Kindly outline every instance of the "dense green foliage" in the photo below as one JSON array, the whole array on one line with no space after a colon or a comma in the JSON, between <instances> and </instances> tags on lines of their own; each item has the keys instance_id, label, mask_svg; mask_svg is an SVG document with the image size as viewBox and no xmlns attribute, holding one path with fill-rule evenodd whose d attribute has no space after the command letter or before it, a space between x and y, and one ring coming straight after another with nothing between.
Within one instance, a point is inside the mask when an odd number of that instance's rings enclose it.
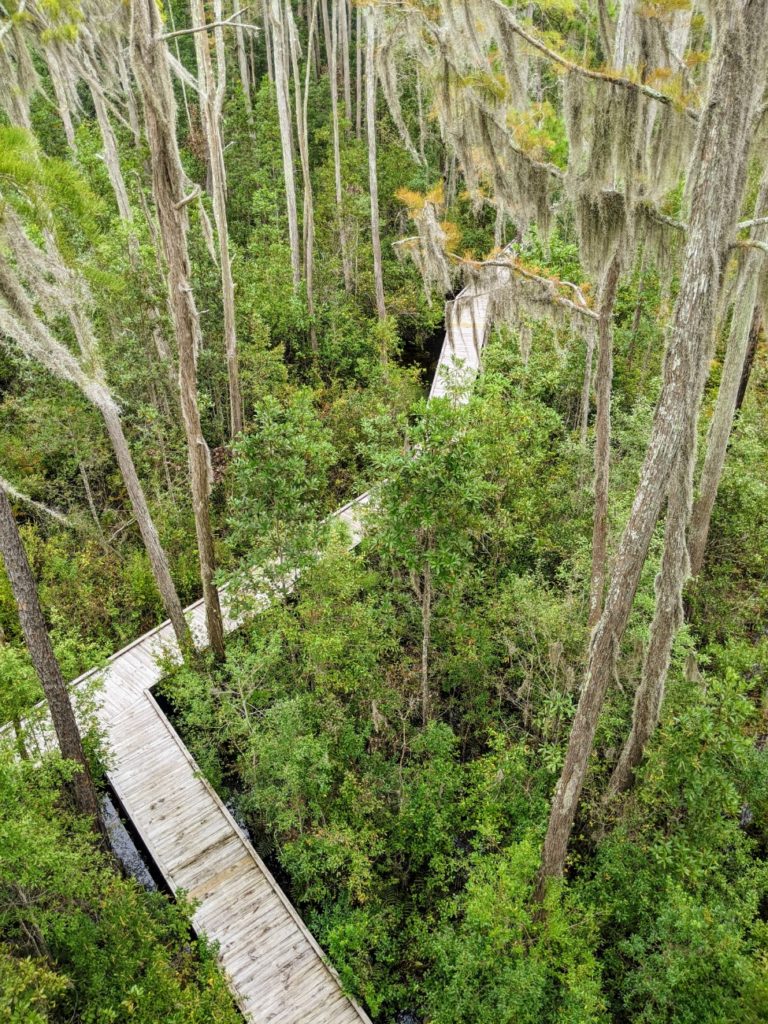
<instances>
[{"instance_id":1,"label":"dense green foliage","mask_svg":"<svg viewBox=\"0 0 768 1024\"><path fill-rule=\"evenodd\" d=\"M327 77L311 79L308 118L317 235L315 315L292 283L275 94L260 55L251 117L232 75L224 116L230 225L246 430L230 445L220 280L196 216L190 229L193 281L205 342L198 365L203 430L213 452L215 536L222 577L262 571L278 599L228 641L227 664L177 668L161 684L174 719L207 777L233 805L342 977L378 1024L406 1015L433 1024L753 1024L768 1021L768 573L768 368L761 344L717 499L706 566L686 592L687 623L676 641L662 720L631 792L612 806L600 797L628 728L662 547L656 535L601 724L565 880L550 890L543 914L531 902L551 793L559 773L585 662L592 521L591 452L579 445L578 418L584 368L583 338L544 322L495 332L470 398L464 381L449 398L426 404L422 389L442 322L442 301L428 300L415 268L395 253L408 221L401 195L426 193L451 170L431 119L425 121L426 166L412 164L381 104L378 165L388 318L375 316L366 143L342 123L343 211L336 210ZM14 1024L237 1021L213 951L190 933L188 908L121 878L61 798L68 767L49 757L36 765L0 750L0 1019ZM154 345L151 310L171 337L151 204L146 152L117 124L122 166L136 217L119 222L87 97L72 159L50 102L38 94L31 107L39 149L22 133L4 135L0 183L27 217L44 205L69 260L91 285L96 331L138 468L183 601L200 595L184 443L174 385ZM27 494L67 515L67 526L22 501L16 509L64 675L71 679L159 620L163 611L103 426L82 395L0 344L0 472ZM658 391L663 339L676 283L641 256L623 277L616 306L610 534L615 541L629 512ZM23 646L10 586L0 571L0 721L20 722L41 694ZM566 208L545 245L534 227L520 243L519 257L557 279L583 281L575 229ZM598 36L591 5L553 0L536 6L551 42L593 60ZM481 256L494 248L492 214L457 187L443 209L461 252ZM525 143L563 167L567 150L554 73L544 73L536 124L523 124ZM333 509L370 487L375 487L364 543L353 551L325 519ZM181 156L192 181L205 185L206 153L195 108L188 125L180 108ZM353 238L354 290L343 289L338 216ZM91 736L88 750L97 765L109 756ZM718 361L707 394L706 422L716 395ZM181 57L193 67L192 43L182 38ZM406 115L413 120L416 97L406 94Z\"/></svg>"}]
</instances>

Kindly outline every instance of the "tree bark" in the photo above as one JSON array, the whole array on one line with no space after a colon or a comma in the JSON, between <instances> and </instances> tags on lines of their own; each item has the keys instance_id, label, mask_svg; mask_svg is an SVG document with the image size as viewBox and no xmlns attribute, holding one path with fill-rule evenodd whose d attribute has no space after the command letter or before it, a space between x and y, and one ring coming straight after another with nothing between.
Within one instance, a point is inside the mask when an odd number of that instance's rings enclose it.
<instances>
[{"instance_id":1,"label":"tree bark","mask_svg":"<svg viewBox=\"0 0 768 1024\"><path fill-rule=\"evenodd\" d=\"M315 311L314 296L314 240L315 236L314 205L309 159L308 122L308 102L310 67L309 54L312 48L316 18L318 0L311 0L311 10L307 48L308 55L303 93L300 74L299 55L299 40L291 9L287 6L290 57L294 82L294 92L296 112L296 123L303 184L303 228L304 270L307 298L307 306L310 322L310 338L312 350L315 354L318 348L314 315Z\"/></svg>"},{"instance_id":2,"label":"tree bark","mask_svg":"<svg viewBox=\"0 0 768 1024\"><path fill-rule=\"evenodd\" d=\"M347 236L342 181L338 92L338 75L337 64L338 42L336 6L332 5L330 27L328 21L327 0L321 0L324 27L328 49L329 80L331 99L332 133L335 195L338 221L339 238L344 284L346 291L351 293L354 288L354 283Z\"/></svg>"},{"instance_id":3,"label":"tree bark","mask_svg":"<svg viewBox=\"0 0 768 1024\"><path fill-rule=\"evenodd\" d=\"M78 765L78 771L74 774L70 787L76 809L91 819L94 830L100 834L105 846L107 842L106 833L101 817L98 796L92 779L69 695L51 644L38 596L36 584L18 529L7 494L0 487L0 550L17 607L21 626L31 659L44 691L62 757Z\"/></svg>"},{"instance_id":4,"label":"tree bark","mask_svg":"<svg viewBox=\"0 0 768 1024\"><path fill-rule=\"evenodd\" d=\"M363 80L362 57L362 12L361 7L356 5L355 10L355 104L355 137L360 140L362 133L362 109L363 105L362 94Z\"/></svg>"},{"instance_id":5,"label":"tree bark","mask_svg":"<svg viewBox=\"0 0 768 1024\"><path fill-rule=\"evenodd\" d=\"M699 495L693 510L689 544L692 575L697 576L702 569L713 509L725 462L728 445L738 405L739 394L751 341L759 327L758 291L764 254L755 250L750 250L744 255L740 269L736 296L718 396L708 437L706 453L699 486ZM763 217L768 209L768 173L761 186L755 212L755 218ZM768 241L768 229L764 224L753 229L753 237L760 241Z\"/></svg>"},{"instance_id":6,"label":"tree bark","mask_svg":"<svg viewBox=\"0 0 768 1024\"><path fill-rule=\"evenodd\" d=\"M221 127L226 84L226 58L222 26L213 29L216 55L215 72L211 55L203 0L191 0L192 27L199 30L194 33L198 70L199 95L204 129L208 145L213 209L218 242L229 397L229 417L230 437L235 438L243 429L243 417L235 313L235 295L231 264L226 203L226 174ZM214 0L213 10L214 22L220 23L223 15L221 0Z\"/></svg>"},{"instance_id":7,"label":"tree bark","mask_svg":"<svg viewBox=\"0 0 768 1024\"><path fill-rule=\"evenodd\" d=\"M608 497L610 470L611 404L613 369L613 348L612 321L621 264L618 252L610 263L601 287L598 328L598 359L596 375L596 417L594 467L594 506L590 595L589 630L593 629L601 615L605 575L608 531Z\"/></svg>"},{"instance_id":8,"label":"tree bark","mask_svg":"<svg viewBox=\"0 0 768 1024\"><path fill-rule=\"evenodd\" d=\"M289 239L294 290L298 290L301 282L301 257L299 236L292 133L293 129L289 87L287 46L286 42L287 28L280 0L270 0L270 17L275 81L287 207Z\"/></svg>"},{"instance_id":9,"label":"tree bark","mask_svg":"<svg viewBox=\"0 0 768 1024\"><path fill-rule=\"evenodd\" d=\"M599 715L627 622L652 536L689 420L698 414L703 386L702 364L708 359L722 277L742 195L757 91L762 85L755 69L764 69L764 41L768 18L768 4L741 0L736 3L718 3L716 42L708 100L701 116L691 172L691 213L681 280L664 362L663 383L639 484L625 531L620 540L603 613L592 635L586 674L548 824L536 897L542 900L547 880L563 874L567 849L587 769Z\"/></svg>"},{"instance_id":10,"label":"tree bark","mask_svg":"<svg viewBox=\"0 0 768 1024\"><path fill-rule=\"evenodd\" d=\"M377 81L375 63L375 24L374 13L369 7L365 9L366 32L366 124L368 147L369 182L371 217L371 231L376 308L379 320L386 317L379 219L377 159L376 144L376 103Z\"/></svg>"},{"instance_id":11,"label":"tree bark","mask_svg":"<svg viewBox=\"0 0 768 1024\"><path fill-rule=\"evenodd\" d=\"M183 653L188 653L193 647L191 636L176 589L171 576L169 565L143 491L123 428L117 408L106 391L99 408L109 436L131 504L142 539L165 610L169 617Z\"/></svg>"},{"instance_id":12,"label":"tree bark","mask_svg":"<svg viewBox=\"0 0 768 1024\"><path fill-rule=\"evenodd\" d=\"M201 343L197 310L191 285L191 273L187 242L187 222L185 182L176 140L176 111L165 43L161 38L162 24L155 0L133 0L131 51L135 75L142 95L152 170L153 189L166 263L168 288L178 348L181 407L187 442L193 506L209 643L217 660L225 659L224 633L218 592L213 579L216 567L210 517L209 490L211 485L210 456L202 431L197 400L197 354Z\"/></svg>"}]
</instances>

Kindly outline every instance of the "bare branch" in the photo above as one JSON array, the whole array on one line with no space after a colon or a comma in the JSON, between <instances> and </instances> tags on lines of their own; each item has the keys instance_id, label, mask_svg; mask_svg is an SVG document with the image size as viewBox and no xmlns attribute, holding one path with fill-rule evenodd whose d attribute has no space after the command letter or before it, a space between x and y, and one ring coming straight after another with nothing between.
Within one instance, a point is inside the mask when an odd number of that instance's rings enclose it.
<instances>
[{"instance_id":1,"label":"bare branch","mask_svg":"<svg viewBox=\"0 0 768 1024\"><path fill-rule=\"evenodd\" d=\"M28 495L20 491L16 488L5 478L0 475L0 489L4 490L10 497L27 505L49 516L61 524L69 527L72 525L68 518L64 515L56 510L44 504L33 499Z\"/></svg>"},{"instance_id":2,"label":"bare branch","mask_svg":"<svg viewBox=\"0 0 768 1024\"><path fill-rule=\"evenodd\" d=\"M237 20L244 12L248 8L244 8L237 11L225 19L196 27L176 30L168 33L161 34L158 38L164 40L205 31L221 27L236 27L242 29L248 29L252 31L261 32L261 27L254 24L241 22Z\"/></svg>"}]
</instances>

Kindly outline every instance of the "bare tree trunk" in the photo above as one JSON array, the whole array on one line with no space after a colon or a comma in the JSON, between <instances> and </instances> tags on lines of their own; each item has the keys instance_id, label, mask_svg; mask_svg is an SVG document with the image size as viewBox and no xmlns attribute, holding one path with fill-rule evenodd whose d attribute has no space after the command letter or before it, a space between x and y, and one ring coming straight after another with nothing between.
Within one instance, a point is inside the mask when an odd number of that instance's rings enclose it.
<instances>
[{"instance_id":1,"label":"bare tree trunk","mask_svg":"<svg viewBox=\"0 0 768 1024\"><path fill-rule=\"evenodd\" d=\"M134 71L142 95L153 177L153 189L168 274L168 288L178 348L181 407L187 441L193 506L209 642L216 658L225 658L223 625L218 592L214 582L216 564L210 518L209 493L211 478L208 447L203 437L197 400L197 355L200 345L199 321L192 288L188 249L185 185L175 134L176 113L165 43L161 38L162 24L155 0L134 0L132 7L132 31L131 48Z\"/></svg>"},{"instance_id":2,"label":"bare tree trunk","mask_svg":"<svg viewBox=\"0 0 768 1024\"><path fill-rule=\"evenodd\" d=\"M340 48L340 56L342 68L343 93L345 108L345 119L350 122L352 115L351 88L350 57L348 8L346 0L337 0L337 11Z\"/></svg>"},{"instance_id":3,"label":"bare tree trunk","mask_svg":"<svg viewBox=\"0 0 768 1024\"><path fill-rule=\"evenodd\" d=\"M293 126L288 82L287 51L287 28L280 0L270 0L271 31L273 46L274 70L286 195L290 247L294 289L298 291L301 281L301 258L299 237L292 134Z\"/></svg>"},{"instance_id":4,"label":"bare tree trunk","mask_svg":"<svg viewBox=\"0 0 768 1024\"><path fill-rule=\"evenodd\" d=\"M386 318L379 219L377 158L376 147L376 103L377 81L375 63L375 23L373 11L367 7L365 12L366 28L366 124L368 147L369 181L371 216L371 230L376 306L379 319Z\"/></svg>"},{"instance_id":5,"label":"bare tree trunk","mask_svg":"<svg viewBox=\"0 0 768 1024\"><path fill-rule=\"evenodd\" d=\"M362 135L362 114L363 102L362 97L363 79L362 56L363 52L362 41L362 8L356 4L355 9L355 93L356 100L355 105L355 135L359 140Z\"/></svg>"},{"instance_id":6,"label":"bare tree trunk","mask_svg":"<svg viewBox=\"0 0 768 1024\"><path fill-rule=\"evenodd\" d=\"M425 726L429 720L430 700L429 675L429 660L431 636L432 596L431 566L426 560L422 581L421 606L422 628L421 672L422 704L422 722Z\"/></svg>"},{"instance_id":7,"label":"bare tree trunk","mask_svg":"<svg viewBox=\"0 0 768 1024\"><path fill-rule=\"evenodd\" d=\"M744 257L740 268L737 291L717 401L708 437L706 453L699 486L699 495L693 510L689 543L692 575L698 575L702 568L712 513L724 466L727 449L736 413L740 386L756 318L759 324L759 312L757 308L758 291L764 256L760 251L750 250ZM755 211L755 218L764 217L768 204L768 174L761 187ZM767 241L768 233L765 226L758 226L752 233L757 240Z\"/></svg>"},{"instance_id":8,"label":"bare tree trunk","mask_svg":"<svg viewBox=\"0 0 768 1024\"><path fill-rule=\"evenodd\" d=\"M328 48L329 73L332 113L332 134L334 165L334 179L342 269L346 292L353 292L354 280L350 261L344 209L344 199L342 180L338 99L337 42L337 20L335 2L332 6L330 28L328 23L327 0L321 0L324 26Z\"/></svg>"},{"instance_id":9,"label":"bare tree trunk","mask_svg":"<svg viewBox=\"0 0 768 1024\"><path fill-rule=\"evenodd\" d=\"M586 449L588 437L588 429L593 366L594 359L595 339L594 333L591 329L588 333L586 343L584 372L579 412L580 432L580 444L582 448Z\"/></svg>"},{"instance_id":10,"label":"bare tree trunk","mask_svg":"<svg viewBox=\"0 0 768 1024\"><path fill-rule=\"evenodd\" d=\"M686 542L686 528L690 514L693 479L693 457L695 442L689 431L670 481L662 563L655 582L656 604L640 682L635 695L631 728L609 783L606 795L613 796L629 787L635 769L641 761L645 747L657 726L663 699L673 640L683 621L682 589L689 572L688 548Z\"/></svg>"},{"instance_id":11,"label":"bare tree trunk","mask_svg":"<svg viewBox=\"0 0 768 1024\"><path fill-rule=\"evenodd\" d=\"M698 414L703 384L702 364L708 359L722 277L742 197L757 88L755 69L764 69L764 43L768 5L742 1L718 6L717 42L708 100L700 119L696 148L691 164L691 210L683 271L666 353L662 387L645 461L629 519L619 544L603 613L592 635L587 670L551 812L543 850L537 897L542 900L548 879L562 875L569 841L583 785L599 716L655 526L690 418Z\"/></svg>"},{"instance_id":12,"label":"bare tree trunk","mask_svg":"<svg viewBox=\"0 0 768 1024\"><path fill-rule=\"evenodd\" d=\"M235 24L238 70L245 104L249 119L252 114L250 71L246 48L244 31L238 20ZM239 9L238 0L233 1L233 13ZM222 20L216 16L217 21Z\"/></svg>"},{"instance_id":13,"label":"bare tree trunk","mask_svg":"<svg viewBox=\"0 0 768 1024\"><path fill-rule=\"evenodd\" d=\"M87 503L92 519L94 523L101 547L105 552L109 552L109 547L98 515L85 465L81 460L78 464L78 468L83 485Z\"/></svg>"},{"instance_id":14,"label":"bare tree trunk","mask_svg":"<svg viewBox=\"0 0 768 1024\"><path fill-rule=\"evenodd\" d=\"M760 308L757 306L754 312L748 347L742 371L736 403L736 415L740 412L745 398L759 342L764 325Z\"/></svg>"},{"instance_id":15,"label":"bare tree trunk","mask_svg":"<svg viewBox=\"0 0 768 1024\"><path fill-rule=\"evenodd\" d=\"M611 262L601 285L598 330L598 359L596 377L596 418L594 468L594 507L590 596L589 629L593 629L601 615L606 565L608 526L608 497L610 470L611 402L613 370L613 350L612 321L621 264L620 258L617 253Z\"/></svg>"},{"instance_id":16,"label":"bare tree trunk","mask_svg":"<svg viewBox=\"0 0 768 1024\"><path fill-rule=\"evenodd\" d=\"M269 81L275 83L275 76L273 59L272 36L269 11L269 6L270 0L262 0L262 21L264 30L268 75Z\"/></svg>"},{"instance_id":17,"label":"bare tree trunk","mask_svg":"<svg viewBox=\"0 0 768 1024\"><path fill-rule=\"evenodd\" d=\"M24 638L47 701L62 757L77 764L79 769L73 776L70 786L76 810L92 819L93 827L107 845L106 832L101 817L97 793L92 779L68 692L51 644L38 596L35 580L21 540L8 497L0 487L0 550L16 603Z\"/></svg>"},{"instance_id":18,"label":"bare tree trunk","mask_svg":"<svg viewBox=\"0 0 768 1024\"><path fill-rule=\"evenodd\" d=\"M149 558L154 578L159 590L164 607L169 617L183 653L188 653L193 647L191 636L175 586L170 573L169 565L143 491L117 409L106 393L99 407L109 436L131 504L145 549Z\"/></svg>"},{"instance_id":19,"label":"bare tree trunk","mask_svg":"<svg viewBox=\"0 0 768 1024\"><path fill-rule=\"evenodd\" d=\"M297 134L302 171L304 204L303 210L304 271L307 296L307 305L310 322L310 339L313 352L317 353L317 339L314 318L315 309L314 298L314 239L315 235L313 194L309 161L308 126L307 122L310 67L309 53L311 52L315 26L318 0L311 0L311 11L307 49L308 55L303 93L301 84L299 60L299 40L291 9L287 7L290 54L294 83Z\"/></svg>"},{"instance_id":20,"label":"bare tree trunk","mask_svg":"<svg viewBox=\"0 0 768 1024\"><path fill-rule=\"evenodd\" d=\"M223 105L226 88L226 57L222 27L213 28L216 54L216 71L213 67L207 30L203 30L206 22L203 0L191 0L192 27L199 30L194 35L198 69L199 93L203 124L208 145L214 217L219 245L219 261L222 291L225 347L228 378L230 422L230 437L234 438L243 430L243 420L235 315L235 296L231 265L226 204L226 176L221 129ZM215 23L222 22L222 0L214 0L213 13Z\"/></svg>"}]
</instances>

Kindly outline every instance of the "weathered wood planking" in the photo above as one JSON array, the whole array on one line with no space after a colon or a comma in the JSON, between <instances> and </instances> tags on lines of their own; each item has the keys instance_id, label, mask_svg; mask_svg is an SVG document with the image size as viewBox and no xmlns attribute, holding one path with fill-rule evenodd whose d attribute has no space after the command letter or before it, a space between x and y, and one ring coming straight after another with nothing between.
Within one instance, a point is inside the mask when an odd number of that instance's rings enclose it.
<instances>
[{"instance_id":1,"label":"weathered wood planking","mask_svg":"<svg viewBox=\"0 0 768 1024\"><path fill-rule=\"evenodd\" d=\"M197 905L194 926L219 944L219 955L235 999L247 1020L256 1024L371 1024L363 1009L343 993L338 978L316 942L217 794L202 776L194 760L152 696L151 689L162 677L164 663L180 661L179 648L167 621L114 654L103 668L90 671L71 684L76 688L101 673L99 718L113 755L108 777L129 817L172 891L185 890ZM488 294L473 284L454 300L430 398L448 394L450 379L460 369L469 377L478 372L487 330ZM371 500L368 492L336 511L333 516L347 526L352 548L361 541L364 531L363 512ZM207 645L203 602L197 601L185 612L199 646ZM243 619L231 609L227 585L220 589L227 632L237 629ZM50 728L41 723L33 732L41 751L52 745ZM270 600L265 593L254 604L266 607Z\"/></svg>"}]
</instances>

